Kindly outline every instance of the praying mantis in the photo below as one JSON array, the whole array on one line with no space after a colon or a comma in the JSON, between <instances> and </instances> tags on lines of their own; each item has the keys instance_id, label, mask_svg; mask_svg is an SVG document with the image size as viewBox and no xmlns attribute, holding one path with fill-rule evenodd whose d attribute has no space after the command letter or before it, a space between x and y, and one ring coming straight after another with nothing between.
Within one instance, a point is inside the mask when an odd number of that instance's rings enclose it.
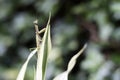
<instances>
[{"instance_id":1,"label":"praying mantis","mask_svg":"<svg viewBox=\"0 0 120 80\"><path fill-rule=\"evenodd\" d=\"M41 42L42 42L42 38L40 36L41 33L45 32L46 28L43 28L43 29L39 31L39 30L38 26L39 28L38 24L38 20L37 19L33 22L34 24L36 36L36 48L30 48L30 51L32 51L32 50L37 48L37 53L39 51ZM47 24L48 25L50 25L51 13L49 13L49 18Z\"/></svg>"}]
</instances>

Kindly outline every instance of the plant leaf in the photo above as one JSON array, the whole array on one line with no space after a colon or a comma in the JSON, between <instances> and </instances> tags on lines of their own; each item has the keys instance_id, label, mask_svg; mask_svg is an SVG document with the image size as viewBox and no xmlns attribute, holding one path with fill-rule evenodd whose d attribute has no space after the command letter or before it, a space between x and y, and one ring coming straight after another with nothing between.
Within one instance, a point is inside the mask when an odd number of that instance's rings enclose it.
<instances>
[{"instance_id":1,"label":"plant leaf","mask_svg":"<svg viewBox=\"0 0 120 80\"><path fill-rule=\"evenodd\" d=\"M37 66L36 73L36 80L44 80L45 78L46 65L49 53L50 53L51 49L51 43L50 30L50 24L49 26L50 19L50 15L49 18L45 32L43 38L43 42L42 40L41 46L38 52Z\"/></svg>"},{"instance_id":2,"label":"plant leaf","mask_svg":"<svg viewBox=\"0 0 120 80\"><path fill-rule=\"evenodd\" d=\"M68 80L68 75L73 68L75 66L76 62L77 59L80 55L85 49L87 47L86 43L84 46L77 54L73 56L69 62L67 70L64 72L55 77L53 80Z\"/></svg>"},{"instance_id":3,"label":"plant leaf","mask_svg":"<svg viewBox=\"0 0 120 80\"><path fill-rule=\"evenodd\" d=\"M23 65L20 71L19 72L19 73L16 80L24 80L24 78L27 66L29 61L32 57L37 51L37 49L36 49L32 51L29 55L27 59Z\"/></svg>"}]
</instances>

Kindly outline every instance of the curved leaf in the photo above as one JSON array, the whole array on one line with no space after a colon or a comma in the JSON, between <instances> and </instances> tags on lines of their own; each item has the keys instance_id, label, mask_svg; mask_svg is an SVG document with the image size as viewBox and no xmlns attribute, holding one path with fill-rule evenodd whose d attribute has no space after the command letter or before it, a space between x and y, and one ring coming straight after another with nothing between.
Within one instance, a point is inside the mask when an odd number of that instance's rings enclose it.
<instances>
[{"instance_id":1,"label":"curved leaf","mask_svg":"<svg viewBox=\"0 0 120 80\"><path fill-rule=\"evenodd\" d=\"M53 80L68 80L68 75L73 68L75 66L76 62L77 59L80 55L85 49L87 46L87 44L85 44L83 48L75 55L73 56L69 62L67 70L64 72L55 77Z\"/></svg>"},{"instance_id":2,"label":"curved leaf","mask_svg":"<svg viewBox=\"0 0 120 80\"><path fill-rule=\"evenodd\" d=\"M37 49L36 49L32 51L23 65L18 75L16 80L24 80L24 78L27 66L29 61L37 51Z\"/></svg>"}]
</instances>

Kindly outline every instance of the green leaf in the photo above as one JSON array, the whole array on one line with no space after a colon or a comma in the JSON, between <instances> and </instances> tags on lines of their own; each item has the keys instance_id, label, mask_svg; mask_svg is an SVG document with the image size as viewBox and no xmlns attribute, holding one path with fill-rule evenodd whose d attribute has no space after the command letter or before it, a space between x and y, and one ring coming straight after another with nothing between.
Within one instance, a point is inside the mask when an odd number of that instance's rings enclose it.
<instances>
[{"instance_id":1,"label":"green leaf","mask_svg":"<svg viewBox=\"0 0 120 80\"><path fill-rule=\"evenodd\" d=\"M23 65L20 71L19 72L19 73L16 80L24 80L24 78L27 66L29 61L32 57L37 51L37 49L36 49L32 51Z\"/></svg>"},{"instance_id":2,"label":"green leaf","mask_svg":"<svg viewBox=\"0 0 120 80\"><path fill-rule=\"evenodd\" d=\"M64 72L55 77L53 80L68 80L68 75L73 68L75 66L76 62L77 59L80 55L85 49L87 47L86 43L84 46L77 54L73 56L69 62L67 70Z\"/></svg>"},{"instance_id":3,"label":"green leaf","mask_svg":"<svg viewBox=\"0 0 120 80\"><path fill-rule=\"evenodd\" d=\"M50 30L50 25L49 24L50 20L50 16L49 18L45 32L43 38L43 42L42 40L41 46L38 52L37 66L36 73L36 80L45 80L45 77L46 65L49 53L50 53L51 49L51 43Z\"/></svg>"}]
</instances>

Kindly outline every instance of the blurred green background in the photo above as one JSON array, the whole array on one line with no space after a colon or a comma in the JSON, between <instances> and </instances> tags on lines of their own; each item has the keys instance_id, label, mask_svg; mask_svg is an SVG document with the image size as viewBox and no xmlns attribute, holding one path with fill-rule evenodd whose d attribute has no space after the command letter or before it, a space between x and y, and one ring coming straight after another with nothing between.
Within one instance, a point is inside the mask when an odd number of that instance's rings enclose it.
<instances>
[{"instance_id":1,"label":"blurred green background","mask_svg":"<svg viewBox=\"0 0 120 80\"><path fill-rule=\"evenodd\" d=\"M51 80L58 74L66 70L67 66L67 64L72 56L78 52L82 47L85 43L89 44L85 52L81 55L77 61L77 63L72 71L69 76L69 80L120 80L120 0L0 0L0 80L15 80L20 69L30 52L30 48L32 48L36 46L35 39L35 33L33 21L36 19L40 20L39 21L39 28L41 29L45 27L48 19L49 13L50 12L52 13L51 22L51 33L53 46L52 55L49 56L49 60L47 70L46 76L46 80ZM36 56L34 56L30 62L26 73L25 80L33 80L34 73L34 69L36 64ZM41 36L43 35L42 33Z\"/></svg>"}]
</instances>

